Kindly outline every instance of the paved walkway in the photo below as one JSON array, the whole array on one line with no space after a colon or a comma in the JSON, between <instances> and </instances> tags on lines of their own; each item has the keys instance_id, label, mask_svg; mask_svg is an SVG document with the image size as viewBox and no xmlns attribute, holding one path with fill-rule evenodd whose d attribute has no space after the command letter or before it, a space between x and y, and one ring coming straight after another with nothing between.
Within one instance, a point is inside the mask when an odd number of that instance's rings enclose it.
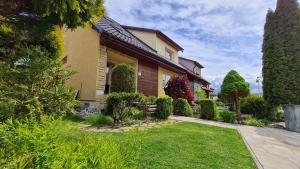
<instances>
[{"instance_id":1,"label":"paved walkway","mask_svg":"<svg viewBox=\"0 0 300 169\"><path fill-rule=\"evenodd\" d=\"M171 116L170 119L181 121L192 122L222 127L231 128L237 129L239 131L252 155L259 169L300 169L300 133L290 132L285 130L272 128L261 128L249 126L231 124L219 122L204 120L195 118L176 116Z\"/></svg>"}]
</instances>

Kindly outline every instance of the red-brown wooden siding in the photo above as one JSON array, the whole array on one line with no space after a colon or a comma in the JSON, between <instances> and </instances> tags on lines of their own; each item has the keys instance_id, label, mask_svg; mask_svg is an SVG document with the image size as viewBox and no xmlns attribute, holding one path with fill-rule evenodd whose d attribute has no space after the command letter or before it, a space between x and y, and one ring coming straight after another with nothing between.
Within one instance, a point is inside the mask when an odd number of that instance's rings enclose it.
<instances>
[{"instance_id":1,"label":"red-brown wooden siding","mask_svg":"<svg viewBox=\"0 0 300 169\"><path fill-rule=\"evenodd\" d=\"M140 72L142 74L138 76L138 92L142 93L147 96L157 96L158 94L158 68L157 64L141 60L139 60L138 65L138 72Z\"/></svg>"}]
</instances>

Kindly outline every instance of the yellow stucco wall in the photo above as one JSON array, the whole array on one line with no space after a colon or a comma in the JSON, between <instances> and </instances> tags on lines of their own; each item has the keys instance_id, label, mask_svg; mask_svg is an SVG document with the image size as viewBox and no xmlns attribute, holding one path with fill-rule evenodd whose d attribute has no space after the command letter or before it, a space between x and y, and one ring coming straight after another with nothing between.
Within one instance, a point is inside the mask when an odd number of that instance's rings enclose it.
<instances>
[{"instance_id":1,"label":"yellow stucco wall","mask_svg":"<svg viewBox=\"0 0 300 169\"><path fill-rule=\"evenodd\" d=\"M158 67L158 97L165 96L165 93L163 87L163 74L166 74L172 77L173 76L178 75L178 74L172 71L165 69L161 67Z\"/></svg>"},{"instance_id":2,"label":"yellow stucco wall","mask_svg":"<svg viewBox=\"0 0 300 169\"><path fill-rule=\"evenodd\" d=\"M170 50L172 53L172 60L176 62L177 64L178 62L178 51L176 49L169 45L165 42L159 38L157 36L156 41L156 49L159 54L163 56L165 56L165 53L166 49Z\"/></svg>"},{"instance_id":3,"label":"yellow stucco wall","mask_svg":"<svg viewBox=\"0 0 300 169\"><path fill-rule=\"evenodd\" d=\"M79 28L74 31L69 30L65 30L64 33L65 49L63 57L67 56L67 63L64 65L69 69L73 70L76 72L67 83L75 89L80 91L80 100L86 100L93 101L96 99L96 95L97 77L99 74L98 70L99 66L100 50L100 42L99 35L96 31L89 27L85 28Z\"/></svg>"},{"instance_id":4,"label":"yellow stucco wall","mask_svg":"<svg viewBox=\"0 0 300 169\"><path fill-rule=\"evenodd\" d=\"M156 49L156 33L153 32L141 31L128 29L128 31L129 31L134 35L140 39L149 46L154 49Z\"/></svg>"},{"instance_id":5,"label":"yellow stucco wall","mask_svg":"<svg viewBox=\"0 0 300 169\"><path fill-rule=\"evenodd\" d=\"M128 29L129 31L140 39L148 45L157 51L160 55L165 56L165 52L167 48L169 50L173 53L173 57L172 60L173 60L178 63L178 51L173 47L168 44L159 38L157 37L156 33L146 31L134 30Z\"/></svg>"}]
</instances>

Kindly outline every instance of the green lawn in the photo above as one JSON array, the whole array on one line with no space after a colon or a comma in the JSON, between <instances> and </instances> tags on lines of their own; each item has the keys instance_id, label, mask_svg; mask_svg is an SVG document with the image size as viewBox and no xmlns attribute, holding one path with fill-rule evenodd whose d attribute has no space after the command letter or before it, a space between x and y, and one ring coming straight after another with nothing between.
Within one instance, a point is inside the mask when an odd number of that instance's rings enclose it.
<instances>
[{"instance_id":1,"label":"green lawn","mask_svg":"<svg viewBox=\"0 0 300 169\"><path fill-rule=\"evenodd\" d=\"M165 168L212 168L214 169L219 168L226 169L224 168L245 169L256 168L256 166L242 139L236 130L204 125L189 123L178 123L162 128L156 128L145 131L138 135L141 141L137 144L138 156L137 164L139 168L156 168L154 169ZM111 135L119 141L128 134L119 133Z\"/></svg>"},{"instance_id":2,"label":"green lawn","mask_svg":"<svg viewBox=\"0 0 300 169\"><path fill-rule=\"evenodd\" d=\"M84 131L78 128L80 123L63 120L54 120L46 116L41 118L39 123L32 121L25 121L21 123L9 121L4 124L0 124L0 168L92 168L123 169L142 168L157 169L161 168L192 169L197 168L210 169L224 169L228 168L241 169L248 169L256 168L251 156L237 131L236 130L192 123L182 123L170 124L161 128L154 128L144 131L134 131L119 133L104 133Z\"/></svg>"}]
</instances>

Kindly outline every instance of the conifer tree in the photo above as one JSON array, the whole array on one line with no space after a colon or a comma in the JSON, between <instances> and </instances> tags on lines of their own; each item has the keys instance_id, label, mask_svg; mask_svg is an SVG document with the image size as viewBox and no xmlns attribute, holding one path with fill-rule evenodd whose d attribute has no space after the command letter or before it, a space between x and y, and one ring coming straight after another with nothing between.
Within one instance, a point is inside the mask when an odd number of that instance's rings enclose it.
<instances>
[{"instance_id":1,"label":"conifer tree","mask_svg":"<svg viewBox=\"0 0 300 169\"><path fill-rule=\"evenodd\" d=\"M239 121L243 120L242 119L240 109L240 99L249 95L250 91L249 83L246 82L244 78L240 76L238 72L234 70L231 70L225 77L221 86L221 94L222 98L226 99L234 103L234 108L237 115Z\"/></svg>"},{"instance_id":2,"label":"conifer tree","mask_svg":"<svg viewBox=\"0 0 300 169\"><path fill-rule=\"evenodd\" d=\"M297 0L278 0L276 9L274 12L270 10L268 11L266 19L263 46L262 50L263 54L263 83L264 97L270 105L274 106L287 103L300 104L300 33L300 12Z\"/></svg>"}]
</instances>

